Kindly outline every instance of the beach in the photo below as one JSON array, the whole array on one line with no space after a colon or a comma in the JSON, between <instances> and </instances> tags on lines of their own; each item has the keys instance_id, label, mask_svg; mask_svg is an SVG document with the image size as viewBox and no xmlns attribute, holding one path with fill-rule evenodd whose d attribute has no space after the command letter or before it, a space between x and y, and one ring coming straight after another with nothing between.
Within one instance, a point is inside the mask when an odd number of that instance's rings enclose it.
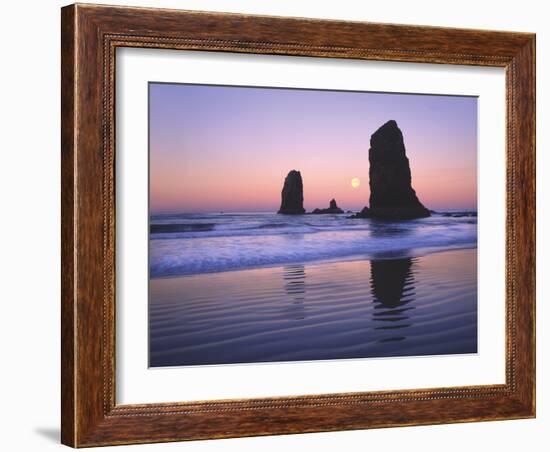
<instances>
[{"instance_id":1,"label":"beach","mask_svg":"<svg viewBox=\"0 0 550 452\"><path fill-rule=\"evenodd\" d=\"M408 356L477 353L477 219L469 217L452 218L439 215L428 219L398 223L383 223L336 218L331 221L312 219L309 215L294 219L283 219L285 223L295 221L287 234L283 233L284 226L263 227L249 219L232 228L233 221L209 221L210 226L204 226L204 218L195 222L186 219L176 232L162 232L151 242L150 257L149 322L150 346L149 363L151 367ZM183 220L166 217L151 222L181 224ZM322 250L332 243L332 255L326 257ZM316 229L314 221L323 221L326 231ZM171 254L163 254L164 248L172 250ZM258 238L264 246L257 246Z\"/></svg>"}]
</instances>

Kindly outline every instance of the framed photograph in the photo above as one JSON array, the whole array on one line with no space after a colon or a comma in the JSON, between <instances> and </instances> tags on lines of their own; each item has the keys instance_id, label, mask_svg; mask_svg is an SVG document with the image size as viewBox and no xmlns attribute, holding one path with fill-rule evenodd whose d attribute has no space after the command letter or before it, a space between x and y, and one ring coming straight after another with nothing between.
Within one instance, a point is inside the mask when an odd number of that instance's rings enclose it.
<instances>
[{"instance_id":1,"label":"framed photograph","mask_svg":"<svg viewBox=\"0 0 550 452\"><path fill-rule=\"evenodd\" d=\"M79 447L524 418L535 417L535 38L534 34L75 4L62 8L62 443Z\"/></svg>"}]
</instances>

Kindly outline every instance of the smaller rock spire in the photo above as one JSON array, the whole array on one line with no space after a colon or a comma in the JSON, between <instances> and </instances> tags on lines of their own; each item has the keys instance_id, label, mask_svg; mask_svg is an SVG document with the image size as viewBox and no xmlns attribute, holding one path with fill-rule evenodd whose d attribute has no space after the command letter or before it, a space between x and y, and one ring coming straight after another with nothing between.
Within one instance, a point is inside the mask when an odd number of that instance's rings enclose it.
<instances>
[{"instance_id":1,"label":"smaller rock spire","mask_svg":"<svg viewBox=\"0 0 550 452\"><path fill-rule=\"evenodd\" d=\"M278 214L304 214L305 210L303 206L303 184L300 172L292 169L285 178L284 185L281 194L281 205Z\"/></svg>"}]
</instances>

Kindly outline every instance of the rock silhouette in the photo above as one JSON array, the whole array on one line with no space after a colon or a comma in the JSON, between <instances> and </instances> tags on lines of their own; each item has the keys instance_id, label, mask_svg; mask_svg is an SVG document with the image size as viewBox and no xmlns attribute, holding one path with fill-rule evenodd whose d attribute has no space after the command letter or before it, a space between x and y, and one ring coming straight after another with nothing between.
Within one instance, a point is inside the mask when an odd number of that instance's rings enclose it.
<instances>
[{"instance_id":1,"label":"rock silhouette","mask_svg":"<svg viewBox=\"0 0 550 452\"><path fill-rule=\"evenodd\" d=\"M411 172L404 144L402 133L395 120L390 120L379 128L371 137L370 142L369 156L370 168L369 172L370 196L368 217L375 218L396 220L429 217L431 212L424 207L417 197L411 183Z\"/></svg>"},{"instance_id":2,"label":"rock silhouette","mask_svg":"<svg viewBox=\"0 0 550 452\"><path fill-rule=\"evenodd\" d=\"M369 208L365 206L361 211L350 216L347 218L371 218Z\"/></svg>"},{"instance_id":3,"label":"rock silhouette","mask_svg":"<svg viewBox=\"0 0 550 452\"><path fill-rule=\"evenodd\" d=\"M303 206L303 184L300 172L292 169L285 178L284 185L281 194L281 206L278 212L280 214L304 214L305 210Z\"/></svg>"},{"instance_id":4,"label":"rock silhouette","mask_svg":"<svg viewBox=\"0 0 550 452\"><path fill-rule=\"evenodd\" d=\"M338 207L335 199L332 199L329 204L329 208L322 209L316 208L313 212L312 210L312 214L340 214L345 212L342 209Z\"/></svg>"}]
</instances>

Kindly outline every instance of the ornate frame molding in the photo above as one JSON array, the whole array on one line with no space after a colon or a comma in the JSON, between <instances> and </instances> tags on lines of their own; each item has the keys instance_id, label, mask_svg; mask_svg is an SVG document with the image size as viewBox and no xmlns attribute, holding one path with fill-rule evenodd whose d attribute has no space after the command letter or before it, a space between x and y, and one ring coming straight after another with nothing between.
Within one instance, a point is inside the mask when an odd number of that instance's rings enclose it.
<instances>
[{"instance_id":1,"label":"ornate frame molding","mask_svg":"<svg viewBox=\"0 0 550 452\"><path fill-rule=\"evenodd\" d=\"M535 39L532 34L254 16L84 5L77 4L62 8L62 442L73 447L367 428L534 417L535 413ZM141 47L291 55L506 67L507 142L506 287L506 384L499 385L234 400L138 405L116 405L115 400L115 115L114 101L116 52L117 47Z\"/></svg>"}]
</instances>

